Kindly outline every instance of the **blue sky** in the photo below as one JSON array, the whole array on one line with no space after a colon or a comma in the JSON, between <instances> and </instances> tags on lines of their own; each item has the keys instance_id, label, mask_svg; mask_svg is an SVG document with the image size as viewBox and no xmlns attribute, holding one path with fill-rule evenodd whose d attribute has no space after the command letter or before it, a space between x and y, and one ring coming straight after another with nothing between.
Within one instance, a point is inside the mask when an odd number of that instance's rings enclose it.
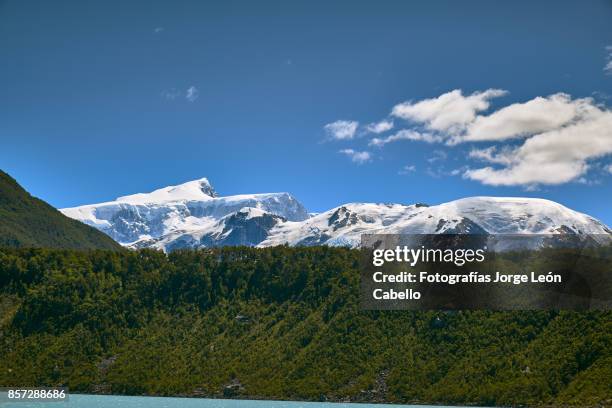
<instances>
[{"instance_id":1,"label":"blue sky","mask_svg":"<svg viewBox=\"0 0 612 408\"><path fill-rule=\"evenodd\" d=\"M612 48L612 1L468 2L437 1L235 2L34 2L0 1L0 165L33 194L59 208L97 202L207 176L221 195L289 190L313 212L354 201L438 203L473 195L544 197L612 223L612 177L609 122L612 88ZM393 128L377 134L367 125L393 121Z\"/></svg>"}]
</instances>

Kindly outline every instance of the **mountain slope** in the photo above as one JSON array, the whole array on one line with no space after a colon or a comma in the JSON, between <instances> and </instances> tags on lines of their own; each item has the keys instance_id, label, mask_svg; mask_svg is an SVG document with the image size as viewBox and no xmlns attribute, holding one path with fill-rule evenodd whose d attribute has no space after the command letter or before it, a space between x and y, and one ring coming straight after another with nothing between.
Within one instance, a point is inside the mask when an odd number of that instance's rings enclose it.
<instances>
[{"instance_id":1,"label":"mountain slope","mask_svg":"<svg viewBox=\"0 0 612 408\"><path fill-rule=\"evenodd\" d=\"M359 245L361 235L378 233L397 234L431 234L446 233L503 234L610 234L608 227L592 217L572 210L550 200L527 198L482 197L465 198L433 206L422 204L405 205L401 204L354 203L343 205L322 213L310 215L298 201L287 193L260 194L219 197L206 178L178 185L162 188L151 193L126 196L111 202L90 205L60 210L66 215L98 228L124 245L134 248L156 248L168 251L176 249L233 245L262 246L284 245L301 246L323 245L355 247Z\"/></svg>"},{"instance_id":2,"label":"mountain slope","mask_svg":"<svg viewBox=\"0 0 612 408\"><path fill-rule=\"evenodd\" d=\"M23 189L12 177L0 170L0 246L7 247L37 247L83 249L121 249L119 245L106 235L78 221L66 217L54 208L43 201L32 196Z\"/></svg>"}]
</instances>

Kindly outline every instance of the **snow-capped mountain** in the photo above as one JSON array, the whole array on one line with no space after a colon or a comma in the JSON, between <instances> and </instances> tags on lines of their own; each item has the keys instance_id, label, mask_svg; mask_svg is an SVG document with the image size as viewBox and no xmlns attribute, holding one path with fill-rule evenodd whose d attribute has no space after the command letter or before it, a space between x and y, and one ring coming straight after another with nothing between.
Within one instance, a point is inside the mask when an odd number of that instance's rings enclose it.
<instances>
[{"instance_id":1,"label":"snow-capped mountain","mask_svg":"<svg viewBox=\"0 0 612 408\"><path fill-rule=\"evenodd\" d=\"M201 246L197 243L203 238L207 244L220 239L226 226L234 225L241 216L241 210L249 211L250 217L242 217L243 223L252 223L250 219L266 217L275 220L299 222L307 219L309 215L303 206L288 193L252 194L219 197L207 179L203 178L175 186L166 187L146 194L137 194L120 197L113 201L97 204L61 209L66 216L79 220L104 232L123 245L139 247L152 246L164 249L168 246L175 249L180 242L186 246ZM236 244L256 244L247 239L242 243L232 238L228 241ZM175 240L178 244L172 245Z\"/></svg>"},{"instance_id":2,"label":"snow-capped mountain","mask_svg":"<svg viewBox=\"0 0 612 408\"><path fill-rule=\"evenodd\" d=\"M287 193L254 194L219 197L208 180L204 178L175 186L166 187L149 193L124 196L110 202L63 209L64 214L101 230L122 244L131 248L151 247L170 251L174 249L231 245L268 246L287 244L292 245L313 245L358 246L362 234L384 233L389 234L438 234L442 233L503 234L612 234L611 230L598 220L549 200L526 198L475 197L462 199L434 206L419 204L405 205L397 204L352 203L343 205L322 213L309 214L301 203Z\"/></svg>"}]
</instances>

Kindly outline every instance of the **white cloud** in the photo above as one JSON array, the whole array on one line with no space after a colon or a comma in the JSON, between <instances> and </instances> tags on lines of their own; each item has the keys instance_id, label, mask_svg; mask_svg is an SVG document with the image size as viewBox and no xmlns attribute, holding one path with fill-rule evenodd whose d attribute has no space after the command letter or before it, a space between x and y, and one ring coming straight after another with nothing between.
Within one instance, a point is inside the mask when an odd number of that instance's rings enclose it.
<instances>
[{"instance_id":1,"label":"white cloud","mask_svg":"<svg viewBox=\"0 0 612 408\"><path fill-rule=\"evenodd\" d=\"M477 113L488 109L490 105L490 99L505 95L507 91L496 89L490 89L483 92L476 92L465 97L459 89L443 94L436 98L426 99L416 102L404 102L393 107L391 114L396 117L422 124L428 129L437 131L446 132L453 134L461 131L466 125L474 120Z\"/></svg>"},{"instance_id":2,"label":"white cloud","mask_svg":"<svg viewBox=\"0 0 612 408\"><path fill-rule=\"evenodd\" d=\"M199 95L199 91L196 87L192 85L186 91L185 97L189 102L193 102L198 99Z\"/></svg>"},{"instance_id":3,"label":"white cloud","mask_svg":"<svg viewBox=\"0 0 612 408\"><path fill-rule=\"evenodd\" d=\"M590 98L576 98L564 93L557 93L547 96L539 96L523 102L513 103L488 113L491 99L506 94L504 90L491 89L464 96L461 90L455 90L433 98L396 105L392 111L392 116L408 121L407 127L385 137L373 137L368 145L379 147L401 140L422 141L429 143L444 143L448 146L467 143L490 142L494 145L484 148L474 147L467 156L467 160L474 160L487 163L486 165L473 165L460 170L463 177L488 185L503 186L519 185L534 189L542 184L554 185L581 180L588 180L586 176L591 167L602 168L601 159L612 154L612 110ZM358 122L340 121L326 126L326 130L337 139L353 139L357 130ZM354 158L354 162L365 162L371 159L370 153L350 150L342 152ZM427 160L431 163L443 159L442 155L435 153ZM610 51L612 63L612 45L605 50Z\"/></svg>"},{"instance_id":4,"label":"white cloud","mask_svg":"<svg viewBox=\"0 0 612 408\"><path fill-rule=\"evenodd\" d=\"M369 132L373 133L378 134L385 132L392 129L394 125L393 121L389 120L384 120L375 123L371 123L366 126L366 130Z\"/></svg>"},{"instance_id":5,"label":"white cloud","mask_svg":"<svg viewBox=\"0 0 612 408\"><path fill-rule=\"evenodd\" d=\"M414 165L406 165L397 173L400 175L406 175L412 173L416 171L416 166Z\"/></svg>"},{"instance_id":6,"label":"white cloud","mask_svg":"<svg viewBox=\"0 0 612 408\"><path fill-rule=\"evenodd\" d=\"M163 27L157 27L154 29L154 33L157 33L155 34L163 32L166 29Z\"/></svg>"},{"instance_id":7,"label":"white cloud","mask_svg":"<svg viewBox=\"0 0 612 408\"><path fill-rule=\"evenodd\" d=\"M492 163L501 164L501 168L487 167L467 170L463 176L490 185L517 185L560 184L576 180L585 174L589 168L588 161L600 158L606 155L612 154L612 112L593 107L588 114L580 120L567 126L534 135L526 140L521 146L514 148L507 148L499 154L492 151L475 153L480 159L484 159Z\"/></svg>"},{"instance_id":8,"label":"white cloud","mask_svg":"<svg viewBox=\"0 0 612 408\"><path fill-rule=\"evenodd\" d=\"M180 96L181 94L181 92L175 88L170 88L172 89L162 91L161 96L169 100L173 100Z\"/></svg>"},{"instance_id":9,"label":"white cloud","mask_svg":"<svg viewBox=\"0 0 612 408\"><path fill-rule=\"evenodd\" d=\"M572 99L568 94L558 93L545 97L537 97L522 103L515 103L501 108L487 115L478 113L488 109L491 98L503 95L505 91L490 90L466 96L456 90L431 99L398 105L393 110L394 115L423 125L430 133L420 133L413 130L406 130L384 139L374 138L370 144L378 146L400 139L425 140L430 142L443 141L448 145L454 145L459 143L489 141L498 143L512 139L523 138L522 144L499 145L481 149L473 149L469 154L469 158L487 162L492 165L464 170L464 177L490 185L521 185L532 187L542 184L560 184L580 179L588 172L590 162L612 153L612 111L596 104L592 98ZM429 137L418 136L425 134Z\"/></svg>"},{"instance_id":10,"label":"white cloud","mask_svg":"<svg viewBox=\"0 0 612 408\"><path fill-rule=\"evenodd\" d=\"M402 140L423 141L429 143L439 142L443 140L440 136L433 135L429 133L424 133L418 132L413 130L403 129L394 134L384 138L374 138L370 140L369 145L374 146L381 147L389 143L390 143Z\"/></svg>"},{"instance_id":11,"label":"white cloud","mask_svg":"<svg viewBox=\"0 0 612 408\"><path fill-rule=\"evenodd\" d=\"M356 151L352 149L343 149L338 152L346 155L351 158L352 161L358 164L362 164L367 162L371 160L371 155L369 152L365 151Z\"/></svg>"},{"instance_id":12,"label":"white cloud","mask_svg":"<svg viewBox=\"0 0 612 408\"><path fill-rule=\"evenodd\" d=\"M610 173L612 174L612 164L609 164L605 169Z\"/></svg>"},{"instance_id":13,"label":"white cloud","mask_svg":"<svg viewBox=\"0 0 612 408\"><path fill-rule=\"evenodd\" d=\"M443 161L447 159L448 155L445 151L439 150L434 150L432 156L426 160L430 163L434 163L438 161Z\"/></svg>"},{"instance_id":14,"label":"white cloud","mask_svg":"<svg viewBox=\"0 0 612 408\"><path fill-rule=\"evenodd\" d=\"M184 91L182 91L176 88L172 88L165 90L161 92L162 97L169 100L175 100L182 97L184 95L185 99L190 102L193 102L198 99L199 95L199 90L195 86L191 86Z\"/></svg>"},{"instance_id":15,"label":"white cloud","mask_svg":"<svg viewBox=\"0 0 612 408\"><path fill-rule=\"evenodd\" d=\"M491 163L501 164L508 165L512 163L512 151L508 149L504 149L499 154L496 146L492 146L484 149L472 149L468 155L470 158Z\"/></svg>"},{"instance_id":16,"label":"white cloud","mask_svg":"<svg viewBox=\"0 0 612 408\"><path fill-rule=\"evenodd\" d=\"M337 140L350 140L354 138L356 133L357 128L359 124L357 121L339 120L328 124L324 126L324 129L327 134L329 138Z\"/></svg>"},{"instance_id":17,"label":"white cloud","mask_svg":"<svg viewBox=\"0 0 612 408\"><path fill-rule=\"evenodd\" d=\"M516 103L500 109L486 116L478 116L468 125L465 133L455 138L454 142L469 141L482 141L503 140L512 138L523 137L559 128L577 119L591 110L593 101L589 98L572 100L568 94L558 93L547 97L537 97L524 103Z\"/></svg>"},{"instance_id":18,"label":"white cloud","mask_svg":"<svg viewBox=\"0 0 612 408\"><path fill-rule=\"evenodd\" d=\"M605 47L606 53L607 53L606 58L606 64L603 69L606 74L608 75L612 75L612 45L610 45Z\"/></svg>"}]
</instances>

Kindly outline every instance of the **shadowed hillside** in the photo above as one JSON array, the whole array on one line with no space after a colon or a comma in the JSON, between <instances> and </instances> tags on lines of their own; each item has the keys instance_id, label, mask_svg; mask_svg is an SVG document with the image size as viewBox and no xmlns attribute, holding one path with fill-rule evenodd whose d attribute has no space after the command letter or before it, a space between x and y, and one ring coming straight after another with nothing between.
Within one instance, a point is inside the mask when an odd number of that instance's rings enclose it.
<instances>
[{"instance_id":1,"label":"shadowed hillside","mask_svg":"<svg viewBox=\"0 0 612 408\"><path fill-rule=\"evenodd\" d=\"M54 208L43 201L32 196L19 185L12 177L0 170L0 247L39 247L77 249L105 249L118 250L122 247L106 235L91 227L67 217Z\"/></svg>"}]
</instances>

